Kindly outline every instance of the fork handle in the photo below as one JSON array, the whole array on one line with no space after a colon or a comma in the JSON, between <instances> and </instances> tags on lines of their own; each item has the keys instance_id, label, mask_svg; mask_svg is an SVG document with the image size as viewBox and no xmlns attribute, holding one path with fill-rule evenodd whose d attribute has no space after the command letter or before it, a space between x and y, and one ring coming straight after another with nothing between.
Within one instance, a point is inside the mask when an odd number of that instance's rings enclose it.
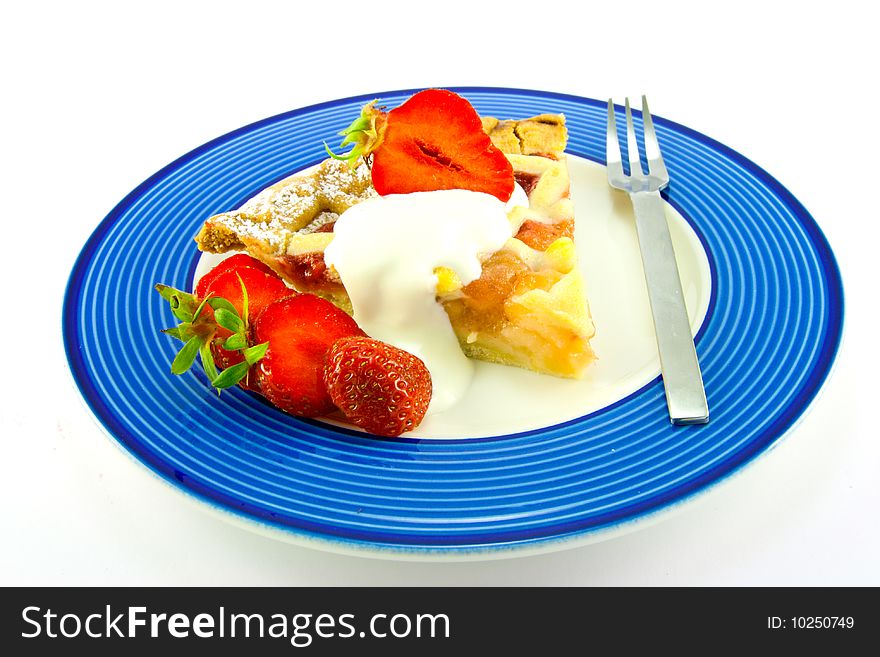
<instances>
[{"instance_id":1,"label":"fork handle","mask_svg":"<svg viewBox=\"0 0 880 657\"><path fill-rule=\"evenodd\" d=\"M641 191L630 194L635 212L636 224L648 293L654 324L669 415L673 424L701 424L709 421L709 413L702 378L689 322L674 252L661 197L658 191Z\"/></svg>"}]
</instances>

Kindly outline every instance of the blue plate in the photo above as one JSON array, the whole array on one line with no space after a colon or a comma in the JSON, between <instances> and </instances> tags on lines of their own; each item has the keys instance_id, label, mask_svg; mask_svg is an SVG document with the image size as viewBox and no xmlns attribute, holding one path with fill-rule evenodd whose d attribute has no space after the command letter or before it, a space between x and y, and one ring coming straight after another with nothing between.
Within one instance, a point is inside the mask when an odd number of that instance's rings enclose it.
<instances>
[{"instance_id":1,"label":"blue plate","mask_svg":"<svg viewBox=\"0 0 880 657\"><path fill-rule=\"evenodd\" d=\"M69 280L63 315L64 340L73 377L95 415L113 437L147 467L176 486L213 505L298 540L316 539L325 547L461 556L521 548L543 549L573 539L590 540L688 498L743 466L774 443L802 414L826 378L841 337L843 302L841 277L825 237L799 202L767 173L734 151L686 127L658 118L654 121L673 182L665 197L692 225L708 254L712 272L712 300L696 342L712 412L710 425L680 428L669 424L660 379L601 411L559 425L513 435L461 440L382 439L285 415L249 393L230 389L218 400L201 374L172 377L168 369L175 345L159 331L173 322L166 303L151 289L158 282L186 288L199 258L192 238L207 215L235 208L263 187L324 158L323 141L334 143L365 102L377 97L393 108L416 90L406 90L339 100L289 112L236 130L181 157L138 186L103 220L82 250ZM569 152L604 163L605 103L567 95L515 89L459 88L481 114L506 117L562 112L569 126Z\"/></svg>"}]
</instances>

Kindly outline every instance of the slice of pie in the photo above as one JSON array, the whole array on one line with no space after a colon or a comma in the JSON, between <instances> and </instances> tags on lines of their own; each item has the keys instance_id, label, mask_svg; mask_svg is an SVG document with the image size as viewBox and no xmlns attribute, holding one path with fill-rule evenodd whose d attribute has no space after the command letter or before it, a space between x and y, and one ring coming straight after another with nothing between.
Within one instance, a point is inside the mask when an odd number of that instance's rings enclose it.
<instances>
[{"instance_id":1,"label":"slice of pie","mask_svg":"<svg viewBox=\"0 0 880 657\"><path fill-rule=\"evenodd\" d=\"M484 258L481 277L464 287L451 269L437 268L437 298L446 311L464 353L473 358L522 367L542 373L577 379L595 357L589 343L595 332L581 275L577 267L574 239L574 210L570 195L570 181L564 153L567 135L563 116L547 114L521 120L482 119L485 132L511 162L516 181L525 193L529 203L508 209L512 238L500 249ZM208 218L196 238L200 250L215 253L243 250L269 265L296 289L325 297L349 312L351 307L345 288L336 271L324 264L323 251L333 238L333 225L341 212L375 195L368 166L362 162L355 168L330 158L312 170L286 178L259 193L239 209Z\"/></svg>"}]
</instances>

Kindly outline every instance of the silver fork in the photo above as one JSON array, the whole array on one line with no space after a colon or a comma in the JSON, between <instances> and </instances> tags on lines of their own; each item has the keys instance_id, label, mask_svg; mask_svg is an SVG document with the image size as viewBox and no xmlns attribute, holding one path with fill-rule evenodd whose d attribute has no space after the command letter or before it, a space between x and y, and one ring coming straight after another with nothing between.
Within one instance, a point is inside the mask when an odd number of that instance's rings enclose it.
<instances>
[{"instance_id":1,"label":"silver fork","mask_svg":"<svg viewBox=\"0 0 880 657\"><path fill-rule=\"evenodd\" d=\"M632 201L648 293L654 324L669 415L673 424L701 424L709 421L709 412L700 370L683 296L679 275L660 192L669 183L669 176L662 158L646 98L642 95L642 111L648 174L643 173L628 97L625 106L627 129L627 146L630 175L625 174L617 135L614 103L608 100L607 155L608 182L612 187L628 192Z\"/></svg>"}]
</instances>

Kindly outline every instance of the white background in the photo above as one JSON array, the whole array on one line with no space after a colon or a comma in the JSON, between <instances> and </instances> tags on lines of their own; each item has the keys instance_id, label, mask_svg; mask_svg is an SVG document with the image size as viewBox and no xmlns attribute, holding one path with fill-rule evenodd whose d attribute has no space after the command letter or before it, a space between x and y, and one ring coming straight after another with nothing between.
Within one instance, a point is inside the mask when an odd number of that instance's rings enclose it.
<instances>
[{"instance_id":1,"label":"white background","mask_svg":"<svg viewBox=\"0 0 880 657\"><path fill-rule=\"evenodd\" d=\"M527 2L339 2L7 3L0 12L0 183L2 187L3 285L0 488L0 585L738 585L880 585L878 434L870 414L877 406L877 252L878 52L874 23L861 13L866 2L791 3L788 10L770 2L684 5L669 2L545 3ZM78 251L105 214L140 182L183 153L242 125L301 106L345 96L413 86L507 86L555 91L602 99L647 93L655 113L709 135L757 162L801 200L828 236L843 272L847 300L845 338L834 373L808 415L779 445L742 472L653 526L605 542L551 554L487 562L425 564L336 555L268 539L217 519L136 464L99 430L72 385L61 344L60 317L64 285Z\"/></svg>"}]
</instances>

